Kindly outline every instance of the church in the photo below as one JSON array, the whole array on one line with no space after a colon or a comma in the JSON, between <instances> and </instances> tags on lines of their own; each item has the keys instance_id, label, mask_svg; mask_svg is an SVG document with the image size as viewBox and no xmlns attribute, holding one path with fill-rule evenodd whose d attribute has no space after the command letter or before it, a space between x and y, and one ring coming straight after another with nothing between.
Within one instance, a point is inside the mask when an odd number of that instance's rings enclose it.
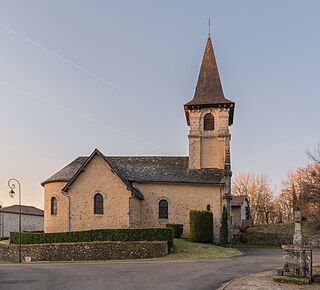
<instances>
[{"instance_id":1,"label":"church","mask_svg":"<svg viewBox=\"0 0 320 290\"><path fill-rule=\"evenodd\" d=\"M78 157L59 171L40 184L44 187L44 229L45 233L114 228L135 228L164 227L168 224L183 224L183 236L189 236L189 210L209 210L213 212L214 226L214 238L217 243L220 237L221 217L223 206L227 209L228 216L229 240L231 228L230 222L231 178L230 145L231 137L229 129L233 122L235 102L225 98L216 61L211 39L209 34L205 49L193 99L184 105L186 123L189 127L188 139L189 143L189 156L164 157L156 156L106 156L96 148L90 156L82 156Z\"/></svg>"}]
</instances>

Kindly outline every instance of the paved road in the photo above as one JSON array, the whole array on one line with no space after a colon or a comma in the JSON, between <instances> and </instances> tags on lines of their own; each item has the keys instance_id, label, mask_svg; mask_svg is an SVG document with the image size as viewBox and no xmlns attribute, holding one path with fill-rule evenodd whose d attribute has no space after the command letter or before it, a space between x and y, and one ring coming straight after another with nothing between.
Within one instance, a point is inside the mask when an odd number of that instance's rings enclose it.
<instances>
[{"instance_id":1,"label":"paved road","mask_svg":"<svg viewBox=\"0 0 320 290\"><path fill-rule=\"evenodd\" d=\"M99 289L169 289L216 289L224 282L231 280L239 275L254 272L262 271L281 266L282 253L281 249L274 249L245 248L242 256L209 260L150 261L126 262L104 262L82 263L64 263L20 264L0 264L0 289L10 290L15 289L23 290L52 289L56 290L73 289L77 290L86 289L92 290ZM320 262L320 250L314 251L314 262Z\"/></svg>"}]
</instances>

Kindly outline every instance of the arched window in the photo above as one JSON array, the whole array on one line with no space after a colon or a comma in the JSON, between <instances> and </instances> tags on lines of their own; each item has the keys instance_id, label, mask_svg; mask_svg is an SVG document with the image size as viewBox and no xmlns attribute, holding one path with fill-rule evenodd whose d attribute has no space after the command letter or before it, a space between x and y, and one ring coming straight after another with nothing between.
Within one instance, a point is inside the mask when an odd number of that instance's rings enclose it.
<instances>
[{"instance_id":1,"label":"arched window","mask_svg":"<svg viewBox=\"0 0 320 290\"><path fill-rule=\"evenodd\" d=\"M212 114L211 113L207 113L204 117L204 130L214 130L214 118Z\"/></svg>"},{"instance_id":2,"label":"arched window","mask_svg":"<svg viewBox=\"0 0 320 290\"><path fill-rule=\"evenodd\" d=\"M211 208L210 204L207 204L207 211L210 211L211 209Z\"/></svg>"},{"instance_id":3,"label":"arched window","mask_svg":"<svg viewBox=\"0 0 320 290\"><path fill-rule=\"evenodd\" d=\"M103 214L103 196L99 193L98 193L94 195L94 214Z\"/></svg>"},{"instance_id":4,"label":"arched window","mask_svg":"<svg viewBox=\"0 0 320 290\"><path fill-rule=\"evenodd\" d=\"M52 197L51 200L51 215L56 215L57 213L57 199L54 197Z\"/></svg>"},{"instance_id":5,"label":"arched window","mask_svg":"<svg viewBox=\"0 0 320 290\"><path fill-rule=\"evenodd\" d=\"M168 203L167 201L163 199L164 200L160 200L159 205L159 219L168 219Z\"/></svg>"}]
</instances>

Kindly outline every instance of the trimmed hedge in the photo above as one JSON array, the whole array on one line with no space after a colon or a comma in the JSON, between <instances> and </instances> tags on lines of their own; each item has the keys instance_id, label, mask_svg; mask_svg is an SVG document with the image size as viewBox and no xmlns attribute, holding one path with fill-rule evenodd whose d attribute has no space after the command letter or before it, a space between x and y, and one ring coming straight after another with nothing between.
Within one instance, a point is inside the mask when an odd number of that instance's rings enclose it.
<instances>
[{"instance_id":1,"label":"trimmed hedge","mask_svg":"<svg viewBox=\"0 0 320 290\"><path fill-rule=\"evenodd\" d=\"M195 242L210 243L214 242L213 241L213 215L211 211L197 210L191 210L190 213L190 239Z\"/></svg>"},{"instance_id":2,"label":"trimmed hedge","mask_svg":"<svg viewBox=\"0 0 320 290\"><path fill-rule=\"evenodd\" d=\"M51 233L21 233L21 243L24 244L63 243L82 242L107 241L167 241L169 250L173 245L173 228L146 228L144 229L105 229L82 231L69 232ZM11 243L15 244L19 243L19 232L11 232L10 237Z\"/></svg>"},{"instance_id":3,"label":"trimmed hedge","mask_svg":"<svg viewBox=\"0 0 320 290\"><path fill-rule=\"evenodd\" d=\"M172 228L174 232L174 238L181 238L181 237L183 234L183 224L166 224L167 229L168 228Z\"/></svg>"}]
</instances>

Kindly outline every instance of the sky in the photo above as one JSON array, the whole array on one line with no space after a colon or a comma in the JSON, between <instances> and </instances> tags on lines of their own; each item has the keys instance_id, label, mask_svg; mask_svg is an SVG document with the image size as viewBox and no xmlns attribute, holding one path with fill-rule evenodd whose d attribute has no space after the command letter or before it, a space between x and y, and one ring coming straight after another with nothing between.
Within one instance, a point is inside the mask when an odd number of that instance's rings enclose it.
<instances>
[{"instance_id":1,"label":"sky","mask_svg":"<svg viewBox=\"0 0 320 290\"><path fill-rule=\"evenodd\" d=\"M208 34L208 19L211 18L211 34L225 96L236 102L234 123L231 129L232 139L231 143L232 169L234 173L248 172L269 174L276 192L281 188L281 183L288 173L307 162L305 150L314 148L319 140L320 108L320 55L319 18L320 1L314 0L240 0L193 1L179 0L134 0L105 1L54 0L0 1L0 201L6 206L18 203L17 195L11 200L7 183L10 178L19 179L22 189L22 203L43 208L43 188L39 184L78 156L89 155L96 147L106 155L188 155L188 130L182 105L192 99Z\"/></svg>"}]
</instances>

